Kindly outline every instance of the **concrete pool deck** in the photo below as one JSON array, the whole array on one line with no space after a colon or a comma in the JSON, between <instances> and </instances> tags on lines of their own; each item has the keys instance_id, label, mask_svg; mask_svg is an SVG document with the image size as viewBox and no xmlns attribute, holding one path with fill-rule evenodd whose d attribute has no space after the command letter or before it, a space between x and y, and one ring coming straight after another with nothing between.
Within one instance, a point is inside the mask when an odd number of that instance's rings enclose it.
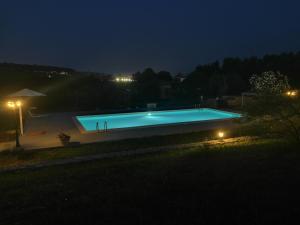
<instances>
[{"instance_id":1,"label":"concrete pool deck","mask_svg":"<svg viewBox=\"0 0 300 225\"><path fill-rule=\"evenodd\" d=\"M51 114L43 117L30 117L26 120L25 127L25 134L19 138L21 145L25 150L30 149L37 149L57 147L62 146L57 136L61 131L71 136L71 142L79 142L83 144L97 142L109 141L136 138L164 135L193 132L221 128L228 128L236 125L233 120L208 121L186 124L178 124L162 126L145 127L130 129L117 129L106 132L94 133L81 133L72 118L78 114L74 113L59 113L55 114Z\"/></svg>"}]
</instances>

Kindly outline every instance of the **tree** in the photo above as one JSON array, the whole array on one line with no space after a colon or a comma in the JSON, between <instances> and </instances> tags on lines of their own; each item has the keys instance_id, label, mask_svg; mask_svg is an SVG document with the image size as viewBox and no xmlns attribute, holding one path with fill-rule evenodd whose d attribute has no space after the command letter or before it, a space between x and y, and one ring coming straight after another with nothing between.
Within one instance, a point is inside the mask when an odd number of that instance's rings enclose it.
<instances>
[{"instance_id":1,"label":"tree","mask_svg":"<svg viewBox=\"0 0 300 225\"><path fill-rule=\"evenodd\" d=\"M163 71L159 71L157 75L159 80L163 82L171 82L173 79L171 74L169 73L171 72Z\"/></svg>"},{"instance_id":2,"label":"tree","mask_svg":"<svg viewBox=\"0 0 300 225\"><path fill-rule=\"evenodd\" d=\"M248 106L248 113L255 118L259 118L260 122L265 124L269 132L274 132L291 137L298 142L300 142L300 100L296 92L297 91L291 91L287 76L285 76L277 72L277 73L271 71L269 72L265 72L260 75L253 75L249 81L251 85L252 89L256 94L256 99L253 103Z\"/></svg>"},{"instance_id":3,"label":"tree","mask_svg":"<svg viewBox=\"0 0 300 225\"><path fill-rule=\"evenodd\" d=\"M138 103L142 103L143 104L149 102L154 102L158 101L160 96L159 81L157 74L150 68L149 68L140 73L138 73L134 74L135 86L135 99Z\"/></svg>"},{"instance_id":4,"label":"tree","mask_svg":"<svg viewBox=\"0 0 300 225\"><path fill-rule=\"evenodd\" d=\"M224 76L221 74L212 74L210 77L209 83L208 84L209 90L209 94L212 96L222 96L226 94L227 92L227 83Z\"/></svg>"},{"instance_id":5,"label":"tree","mask_svg":"<svg viewBox=\"0 0 300 225\"><path fill-rule=\"evenodd\" d=\"M200 96L214 96L215 93L219 93L221 91L213 89L217 86L219 88L222 86L223 82L223 78L219 79L220 76L221 78L221 72L219 62L216 62L211 64L200 66L199 66L191 73L187 76L183 83L185 91L187 94L189 98L199 99Z\"/></svg>"}]
</instances>

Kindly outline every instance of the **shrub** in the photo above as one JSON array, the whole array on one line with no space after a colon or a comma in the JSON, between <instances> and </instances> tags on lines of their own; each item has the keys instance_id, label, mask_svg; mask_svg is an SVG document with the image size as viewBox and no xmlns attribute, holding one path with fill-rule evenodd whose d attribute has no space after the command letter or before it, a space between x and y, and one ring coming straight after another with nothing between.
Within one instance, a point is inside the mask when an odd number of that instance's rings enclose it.
<instances>
[{"instance_id":1,"label":"shrub","mask_svg":"<svg viewBox=\"0 0 300 225\"><path fill-rule=\"evenodd\" d=\"M300 100L298 95L296 94L292 96L285 94L290 90L290 86L288 82L288 78L282 74L269 71L271 72L265 72L260 75L254 75L250 78L250 82L252 89L256 94L256 100L247 107L249 115L253 118L258 119L268 127L268 131L272 133L276 133L285 136L290 137L300 143Z\"/></svg>"}]
</instances>

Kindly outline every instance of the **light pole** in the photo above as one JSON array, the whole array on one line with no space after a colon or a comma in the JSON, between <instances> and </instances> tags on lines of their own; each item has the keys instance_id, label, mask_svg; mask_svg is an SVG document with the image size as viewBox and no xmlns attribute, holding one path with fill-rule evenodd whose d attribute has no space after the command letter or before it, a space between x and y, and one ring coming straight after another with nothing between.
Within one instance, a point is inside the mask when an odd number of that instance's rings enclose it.
<instances>
[{"instance_id":1,"label":"light pole","mask_svg":"<svg viewBox=\"0 0 300 225\"><path fill-rule=\"evenodd\" d=\"M23 126L22 115L22 111L21 107L22 105L21 101L9 101L7 104L8 107L14 111L15 115L15 125L16 143L16 148L20 147L19 136L19 128L18 124L20 124L21 135L22 134L23 136ZM18 111L17 112L16 107L18 107ZM18 120L19 117L19 122Z\"/></svg>"}]
</instances>

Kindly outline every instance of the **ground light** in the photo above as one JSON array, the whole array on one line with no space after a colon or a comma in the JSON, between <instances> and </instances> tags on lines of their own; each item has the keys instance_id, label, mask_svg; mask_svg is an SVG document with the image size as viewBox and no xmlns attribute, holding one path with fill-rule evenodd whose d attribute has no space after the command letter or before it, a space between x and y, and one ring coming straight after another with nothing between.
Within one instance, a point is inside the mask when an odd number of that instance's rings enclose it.
<instances>
[{"instance_id":1,"label":"ground light","mask_svg":"<svg viewBox=\"0 0 300 225\"><path fill-rule=\"evenodd\" d=\"M286 94L287 96L292 97L296 96L297 95L297 91L287 91Z\"/></svg>"},{"instance_id":2,"label":"ground light","mask_svg":"<svg viewBox=\"0 0 300 225\"><path fill-rule=\"evenodd\" d=\"M16 142L16 148L18 148L20 147L19 138L19 132L18 125L20 123L20 126L21 134L23 134L23 129L22 112L22 102L20 101L8 101L7 103L7 107L11 109L15 112L16 118L15 124ZM18 122L18 116L19 118L19 123ZM18 111L15 109L18 108Z\"/></svg>"},{"instance_id":3,"label":"ground light","mask_svg":"<svg viewBox=\"0 0 300 225\"><path fill-rule=\"evenodd\" d=\"M223 139L225 136L225 132L223 131L219 131L218 130L217 135L219 139Z\"/></svg>"}]
</instances>

